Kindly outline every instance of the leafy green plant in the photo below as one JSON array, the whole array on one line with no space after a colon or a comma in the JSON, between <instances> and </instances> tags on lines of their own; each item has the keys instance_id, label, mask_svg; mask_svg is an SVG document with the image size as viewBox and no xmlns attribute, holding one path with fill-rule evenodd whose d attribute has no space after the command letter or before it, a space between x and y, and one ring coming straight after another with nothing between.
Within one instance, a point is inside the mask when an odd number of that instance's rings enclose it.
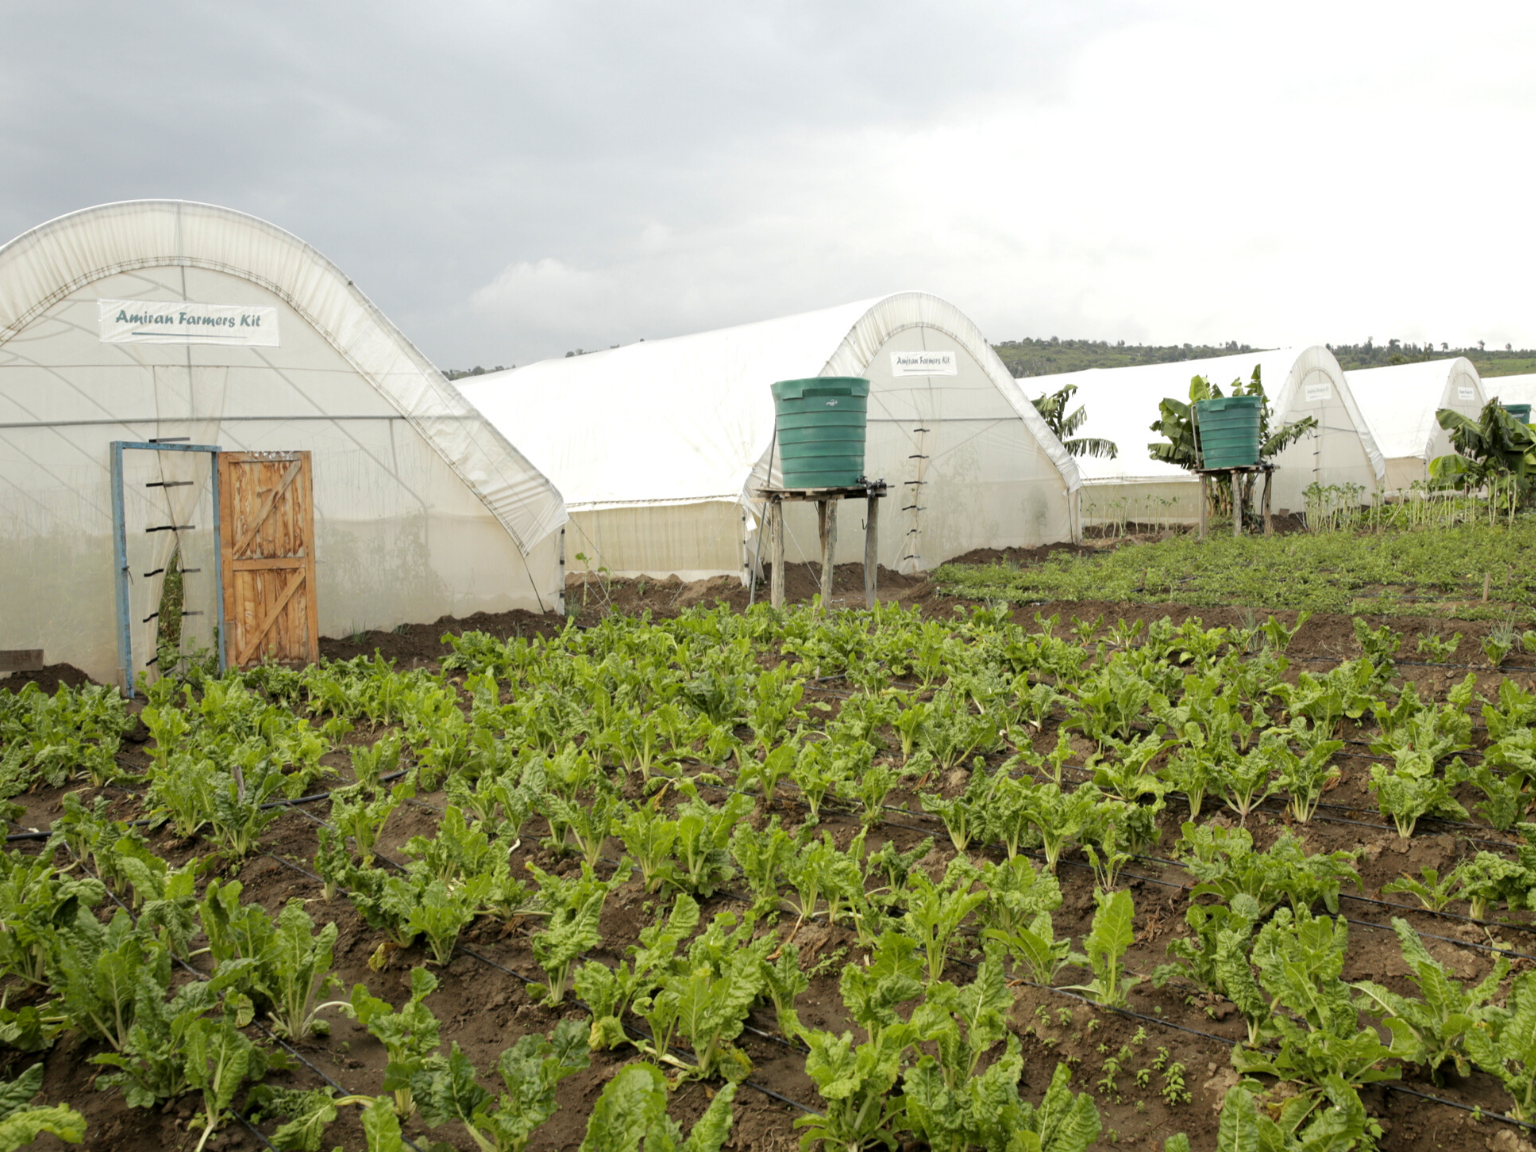
<instances>
[{"instance_id":1,"label":"leafy green plant","mask_svg":"<svg viewBox=\"0 0 1536 1152\"><path fill-rule=\"evenodd\" d=\"M805 1150L819 1145L828 1152L865 1149L878 1144L893 1150L907 1111L904 1097L890 1093L901 1073L901 1057L911 1041L914 1032L910 1024L899 1023L881 1031L880 1037L855 1046L850 1032L838 1036L822 1030L807 1030L801 1035L810 1050L805 1062L805 1073L812 1079L825 1105L825 1114L805 1116L794 1123L805 1130L801 1145Z\"/></svg>"},{"instance_id":2,"label":"leafy green plant","mask_svg":"<svg viewBox=\"0 0 1536 1152\"><path fill-rule=\"evenodd\" d=\"M626 851L639 865L645 890L649 893L658 891L662 884L677 875L672 855L678 834L678 824L660 811L662 793L658 793L651 801L629 808L615 829Z\"/></svg>"},{"instance_id":3,"label":"leafy green plant","mask_svg":"<svg viewBox=\"0 0 1536 1152\"><path fill-rule=\"evenodd\" d=\"M1313 917L1306 910L1283 908L1261 930L1251 950L1265 991L1284 1012L1276 1012L1267 1024L1279 1041L1275 1051L1243 1048L1234 1051L1234 1064L1240 1072L1269 1074L1296 1084L1301 1088L1293 1104L1288 1104L1288 1128L1299 1128L1309 1115L1339 1101L1342 1093L1354 1093L1362 1085L1397 1077L1397 1070L1379 1067L1391 1054L1371 1028L1361 1029L1351 987L1339 979L1347 950L1347 924L1324 916Z\"/></svg>"},{"instance_id":4,"label":"leafy green plant","mask_svg":"<svg viewBox=\"0 0 1536 1152\"><path fill-rule=\"evenodd\" d=\"M1459 757L1443 775L1436 774L1433 763L1427 755L1418 749L1393 749L1396 765L1390 768L1381 764L1372 764L1370 786L1377 795L1378 805L1383 814L1391 816L1401 838L1411 838L1419 818L1428 815L1460 820L1468 818L1466 810L1452 795L1452 790L1466 775Z\"/></svg>"},{"instance_id":5,"label":"leafy green plant","mask_svg":"<svg viewBox=\"0 0 1536 1152\"><path fill-rule=\"evenodd\" d=\"M679 866L674 882L699 896L708 898L735 873L727 850L733 830L753 808L752 798L737 793L730 795L722 806L717 808L699 798L696 785L684 779L677 786L689 798L677 808L677 829L676 854Z\"/></svg>"},{"instance_id":6,"label":"leafy green plant","mask_svg":"<svg viewBox=\"0 0 1536 1152\"><path fill-rule=\"evenodd\" d=\"M733 1117L732 1108L736 1086L728 1083L718 1091L685 1140L677 1124L667 1116L668 1085L663 1071L649 1063L637 1063L624 1066L606 1085L591 1114L580 1152L636 1152L643 1140L645 1152L719 1152L729 1135Z\"/></svg>"},{"instance_id":7,"label":"leafy green plant","mask_svg":"<svg viewBox=\"0 0 1536 1152\"><path fill-rule=\"evenodd\" d=\"M1382 886L1382 894L1403 892L1415 896L1426 910L1436 912L1443 910L1454 897L1458 877L1454 871L1442 878L1437 869L1426 866L1421 869L1420 879L1405 875Z\"/></svg>"},{"instance_id":8,"label":"leafy green plant","mask_svg":"<svg viewBox=\"0 0 1536 1152\"><path fill-rule=\"evenodd\" d=\"M1219 787L1227 804L1245 825L1249 814L1280 787L1277 771L1281 757L1277 754L1282 750L1289 752L1271 738L1250 750L1242 757L1217 762L1212 775L1214 784Z\"/></svg>"},{"instance_id":9,"label":"leafy green plant","mask_svg":"<svg viewBox=\"0 0 1536 1152\"><path fill-rule=\"evenodd\" d=\"M1495 1076L1503 1083L1513 1102L1512 1112L1517 1118L1528 1120L1536 1116L1536 974L1528 972L1515 977L1505 1009L1466 1031L1464 1041L1467 1054L1481 1068Z\"/></svg>"},{"instance_id":10,"label":"leafy green plant","mask_svg":"<svg viewBox=\"0 0 1536 1152\"><path fill-rule=\"evenodd\" d=\"M1252 851L1252 838L1245 828L1224 829L1219 826L1184 824L1179 844L1187 854L1180 861L1200 882L1192 891L1192 896L1213 895L1228 902L1239 892L1253 897L1265 914L1284 899L1297 908L1309 908L1321 901L1332 912L1337 912L1339 895L1343 882L1352 881L1358 889L1361 879L1354 868L1355 854L1344 850L1307 855L1304 841L1286 829L1266 852Z\"/></svg>"},{"instance_id":11,"label":"leafy green plant","mask_svg":"<svg viewBox=\"0 0 1536 1152\"><path fill-rule=\"evenodd\" d=\"M1041 910L1028 925L1019 924L1008 930L989 928L984 931L984 936L1003 945L1030 979L1039 985L1051 986L1058 971L1067 963L1071 950L1071 938L1055 939L1051 912Z\"/></svg>"},{"instance_id":12,"label":"leafy green plant","mask_svg":"<svg viewBox=\"0 0 1536 1152\"><path fill-rule=\"evenodd\" d=\"M1513 910L1533 904L1532 894L1536 887L1536 880L1522 864L1487 851L1480 851L1470 860L1459 865L1448 880L1454 879L1457 894L1470 902L1469 915L1476 920L1486 919L1490 905L1503 901Z\"/></svg>"},{"instance_id":13,"label":"leafy green plant","mask_svg":"<svg viewBox=\"0 0 1536 1152\"><path fill-rule=\"evenodd\" d=\"M404 801L415 796L415 780L409 776L394 784L386 793L369 796L362 785L332 791L329 819L338 832L354 841L364 864L371 865L384 826L395 809Z\"/></svg>"},{"instance_id":14,"label":"leafy green plant","mask_svg":"<svg viewBox=\"0 0 1536 1152\"><path fill-rule=\"evenodd\" d=\"M1272 1119L1267 1110L1259 1107L1252 1090L1259 1086L1251 1079L1228 1090L1222 1105L1216 1143L1217 1152L1247 1152L1254 1149L1274 1149L1283 1152L1347 1152L1358 1147L1369 1146L1369 1121L1358 1094L1336 1077L1324 1084L1325 1102L1321 1108L1307 1097L1297 1096L1280 1108L1278 1120ZM1176 1148L1174 1137L1165 1146L1168 1152L1188 1152L1188 1140Z\"/></svg>"},{"instance_id":15,"label":"leafy green plant","mask_svg":"<svg viewBox=\"0 0 1536 1152\"><path fill-rule=\"evenodd\" d=\"M1450 660L1458 648L1462 637L1461 632L1457 632L1448 638L1432 634L1426 634L1420 637L1417 643L1417 651L1431 661L1443 662Z\"/></svg>"},{"instance_id":16,"label":"leafy green plant","mask_svg":"<svg viewBox=\"0 0 1536 1152\"><path fill-rule=\"evenodd\" d=\"M1300 756L1284 746L1276 745L1273 753L1278 763L1278 786L1288 794L1290 812L1297 821L1305 823L1311 820L1327 787L1341 775L1341 770L1330 763L1330 758L1345 747L1342 740L1314 739ZM1293 721L1293 730L1304 721ZM1315 728L1308 735L1317 735Z\"/></svg>"},{"instance_id":17,"label":"leafy green plant","mask_svg":"<svg viewBox=\"0 0 1536 1152\"><path fill-rule=\"evenodd\" d=\"M332 1004L362 1026L383 1045L388 1056L382 1089L393 1094L395 1113L404 1120L416 1110L411 1078L440 1064L440 1023L423 1001L438 987L438 979L425 967L416 967L411 971L409 996L396 1011L387 1001L372 996L364 984L355 984L349 1000Z\"/></svg>"},{"instance_id":18,"label":"leafy green plant","mask_svg":"<svg viewBox=\"0 0 1536 1152\"><path fill-rule=\"evenodd\" d=\"M431 1128L458 1121L483 1152L522 1152L535 1130L556 1112L555 1090L560 1081L590 1065L585 1027L578 1020L561 1020L550 1035L527 1034L502 1052L497 1065L505 1090L495 1097L477 1083L475 1069L454 1041L446 1061L415 1073L411 1085L423 1120Z\"/></svg>"},{"instance_id":19,"label":"leafy green plant","mask_svg":"<svg viewBox=\"0 0 1536 1152\"><path fill-rule=\"evenodd\" d=\"M976 870L964 856L957 856L948 865L942 881L936 885L923 871L915 869L910 873L904 894L906 907L901 921L926 953L930 981L940 979L946 962L949 943L966 917L986 900L986 893L969 891L976 877Z\"/></svg>"},{"instance_id":20,"label":"leafy green plant","mask_svg":"<svg viewBox=\"0 0 1536 1152\"><path fill-rule=\"evenodd\" d=\"M1224 904L1206 905L1190 902L1186 912L1186 921L1194 934L1189 937L1180 937L1170 941L1167 951L1172 960L1154 970L1150 978L1155 986L1161 987L1173 978L1189 978L1200 990L1227 996L1218 961L1223 932L1233 938L1230 946L1239 946L1247 941L1264 912L1258 901L1247 893L1237 892Z\"/></svg>"},{"instance_id":21,"label":"leafy green plant","mask_svg":"<svg viewBox=\"0 0 1536 1152\"><path fill-rule=\"evenodd\" d=\"M66 1143L77 1144L83 1140L86 1129L85 1119L67 1104L49 1106L31 1104L42 1088L45 1068L41 1062L28 1068L14 1080L0 1083L0 1149L10 1152L31 1144L43 1133L52 1134Z\"/></svg>"},{"instance_id":22,"label":"leafy green plant","mask_svg":"<svg viewBox=\"0 0 1536 1152\"><path fill-rule=\"evenodd\" d=\"M901 1023L895 1009L899 1005L923 994L923 962L916 956L917 942L899 932L887 930L880 938L874 950L864 964L852 963L844 967L840 980L841 997L853 1020L863 1028L871 1041L878 1043L883 1029Z\"/></svg>"},{"instance_id":23,"label":"leafy green plant","mask_svg":"<svg viewBox=\"0 0 1536 1152\"><path fill-rule=\"evenodd\" d=\"M652 1050L659 1059L670 1060L667 1051L673 1033L689 1038L697 1061L695 1074L705 1077L722 1076L735 1082L750 1073L751 1060L731 1043L743 1030L749 1009L763 990L766 978L763 961L777 939L769 935L753 940L754 922L749 918L738 927L733 913L719 913L708 930L691 943L686 962L663 975L654 994L635 1000L636 1011L644 1015L653 1032Z\"/></svg>"},{"instance_id":24,"label":"leafy green plant","mask_svg":"<svg viewBox=\"0 0 1536 1152\"><path fill-rule=\"evenodd\" d=\"M329 923L317 933L300 900L291 900L278 916L275 930L270 940L257 956L257 980L272 1006L271 1016L277 1033L299 1041L310 1034L328 1035L330 1026L319 1017L317 1002L322 994L337 983L331 969L338 929L335 923Z\"/></svg>"},{"instance_id":25,"label":"leafy green plant","mask_svg":"<svg viewBox=\"0 0 1536 1152\"><path fill-rule=\"evenodd\" d=\"M1050 872L1037 870L1027 857L1019 855L998 864L989 861L982 864L979 877L986 900L979 910L980 918L986 926L1006 932L1029 923L1042 911L1053 912L1061 906L1063 897L1056 876Z\"/></svg>"},{"instance_id":26,"label":"leafy green plant","mask_svg":"<svg viewBox=\"0 0 1536 1152\"><path fill-rule=\"evenodd\" d=\"M973 840L983 833L988 825L983 805L989 783L984 773L974 771L968 780L966 789L961 795L947 800L937 793L924 793L920 796L924 809L942 820L956 852L965 852Z\"/></svg>"},{"instance_id":27,"label":"leafy green plant","mask_svg":"<svg viewBox=\"0 0 1536 1152\"><path fill-rule=\"evenodd\" d=\"M737 827L730 840L730 849L732 857L758 901L777 903L779 883L787 863L796 851L795 841L781 827L778 818L774 816L763 831L759 832L744 822Z\"/></svg>"},{"instance_id":28,"label":"leafy green plant","mask_svg":"<svg viewBox=\"0 0 1536 1152\"><path fill-rule=\"evenodd\" d=\"M1421 993L1417 998L1405 997L1369 980L1355 984L1386 1017L1385 1022L1393 1034L1392 1053L1407 1061L1424 1065L1439 1082L1439 1069L1449 1060L1460 1077L1469 1074L1469 1063L1462 1047L1468 1032L1494 1015L1487 1007L1511 968L1508 959L1499 956L1490 975L1472 989L1453 979L1447 969L1432 957L1415 931L1402 918L1393 917L1392 922L1410 977Z\"/></svg>"},{"instance_id":29,"label":"leafy green plant","mask_svg":"<svg viewBox=\"0 0 1536 1152\"><path fill-rule=\"evenodd\" d=\"M1085 953L1072 953L1068 962L1088 968L1094 977L1088 984L1068 986L1073 990L1081 991L1096 1002L1113 1007L1123 1006L1131 988L1141 981L1141 977L1126 977L1122 970L1121 958L1134 940L1134 905L1129 891L1122 890L1112 893L1095 891L1096 909L1090 932L1084 939Z\"/></svg>"},{"instance_id":30,"label":"leafy green plant","mask_svg":"<svg viewBox=\"0 0 1536 1152\"><path fill-rule=\"evenodd\" d=\"M1062 851L1068 842L1080 836L1092 819L1102 794L1095 785L1085 785L1065 794L1055 783L1046 783L1030 791L1024 817L1039 831L1050 871L1054 874Z\"/></svg>"},{"instance_id":31,"label":"leafy green plant","mask_svg":"<svg viewBox=\"0 0 1536 1152\"><path fill-rule=\"evenodd\" d=\"M622 1018L637 999L650 996L655 990L662 975L674 961L678 945L694 931L699 921L698 903L685 892L679 894L667 919L651 924L641 930L638 943L629 949L630 959L611 968L599 961L589 961L576 971L574 979L575 992L588 1004L592 1016L589 1044L595 1049L613 1048L627 1040Z\"/></svg>"},{"instance_id":32,"label":"leafy green plant","mask_svg":"<svg viewBox=\"0 0 1536 1152\"><path fill-rule=\"evenodd\" d=\"M607 882L598 880L590 864L583 862L579 876L562 878L547 874L530 863L526 866L539 882L538 905L540 915L546 918L545 926L532 935L531 944L535 959L546 974L548 985L532 985L553 1006L562 1002L572 966L582 952L595 946L601 940L598 923L602 907L608 894L627 879L631 870L626 861Z\"/></svg>"},{"instance_id":33,"label":"leafy green plant","mask_svg":"<svg viewBox=\"0 0 1536 1152\"><path fill-rule=\"evenodd\" d=\"M265 1052L243 1035L228 1016L198 1018L188 1027L184 1036L186 1081L193 1090L201 1092L203 1112L191 1122L203 1130L195 1151L200 1152L231 1111L235 1095L246 1081L259 1081L266 1073L268 1061Z\"/></svg>"}]
</instances>

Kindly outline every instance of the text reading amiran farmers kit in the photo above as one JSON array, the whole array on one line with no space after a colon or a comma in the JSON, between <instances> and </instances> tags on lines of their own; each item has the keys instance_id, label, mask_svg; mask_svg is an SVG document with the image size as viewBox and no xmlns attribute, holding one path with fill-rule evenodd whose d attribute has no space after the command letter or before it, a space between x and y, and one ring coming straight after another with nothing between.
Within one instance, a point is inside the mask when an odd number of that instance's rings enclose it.
<instances>
[{"instance_id":1,"label":"text reading amiran farmers kit","mask_svg":"<svg viewBox=\"0 0 1536 1152\"><path fill-rule=\"evenodd\" d=\"M105 343L211 344L262 347L279 347L278 312L276 307L178 302L152 302L102 299L98 301L100 340Z\"/></svg>"}]
</instances>

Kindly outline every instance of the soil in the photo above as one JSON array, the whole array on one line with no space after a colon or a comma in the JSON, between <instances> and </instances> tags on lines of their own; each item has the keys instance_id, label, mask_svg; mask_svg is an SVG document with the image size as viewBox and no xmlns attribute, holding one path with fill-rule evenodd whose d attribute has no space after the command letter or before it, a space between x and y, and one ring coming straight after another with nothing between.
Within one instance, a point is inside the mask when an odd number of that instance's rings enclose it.
<instances>
[{"instance_id":1,"label":"soil","mask_svg":"<svg viewBox=\"0 0 1536 1152\"><path fill-rule=\"evenodd\" d=\"M1132 1018L1098 1010L1062 992L1017 985L1010 1024L1024 1046L1024 1095L1036 1100L1062 1060L1074 1067L1074 1090L1092 1091L1103 1120L1101 1144L1156 1151L1173 1132L1187 1132L1195 1149L1214 1148L1219 1101L1235 1079L1228 1057L1244 1026L1232 1007L1173 982L1159 989L1147 981L1131 993ZM1273 800L1246 823L1262 847L1291 826L1313 851L1359 851L1363 888L1340 907L1353 921L1344 975L1411 991L1388 920L1402 915L1427 935L1430 949L1462 979L1479 979L1491 969L1490 941L1536 957L1536 927L1523 915L1486 928L1420 911L1406 895L1381 897L1380 885L1426 866L1445 871L1486 844L1517 841L1491 829L1424 820L1414 838L1402 841L1380 815L1368 788L1370 730L1350 727L1344 775L1313 822L1294 826ZM584 1015L570 1000L557 1010L531 1000L525 983L541 979L524 926L481 921L460 940L467 950L434 971L442 983L427 1002L443 1024L443 1039L457 1042L490 1084L497 1055L522 1034L548 1031L562 1017ZM285 812L264 837L259 854L238 862L214 861L207 874L236 878L274 914L289 900L302 900L311 917L341 928L335 961L339 999L358 981L394 1003L404 999L411 967L427 961L421 946L388 957L382 972L368 966L381 942L342 895L327 903L313 873L317 823L329 807L322 801ZM126 1152L193 1148L191 1097L163 1111L129 1110L118 1094L92 1090L100 1044L70 1036L46 1055L45 1100L71 1102L88 1118L87 1148ZM1503 677L1536 688L1530 657L1515 656L1501 672L1488 668L1478 645L1489 623L1396 617L1385 620L1404 636L1400 672L1438 698L1470 670L1490 695ZM1128 971L1145 974L1165 961L1168 941L1183 932L1190 877L1168 860L1185 812L1176 799L1164 816L1161 842L1127 871L1136 906L1137 941L1125 959ZM1504 1126L1384 1086L1362 1094L1383 1129L1385 1152L1432 1146L1463 1152L1523 1152ZM404 667L433 667L446 652L441 637L477 629L501 637L555 634L567 621L514 611L323 640L322 653L338 660L376 652ZM745 609L750 594L735 581L573 581L567 597L576 626L590 626L610 611L668 616L700 604ZM325 1076L347 1091L375 1091L384 1073L385 1052L367 1033L332 1012L333 1032L294 1045L310 1066L271 1075L271 1083L315 1088ZM864 956L848 926L811 921L795 934L803 964L816 975L796 1006L805 1025L856 1031L843 1008L836 977L843 963ZM870 848L892 839L904 850L935 838L919 865L938 876L954 853L941 825L922 812L921 791L963 792L968 773L961 771L892 794L887 803L909 811L871 829ZM740 1044L753 1061L752 1083L813 1108L821 1104L799 1054L781 1041L771 1010L757 1009ZM615 1067L636 1057L629 1048L594 1054L591 1067L560 1085L560 1110L529 1144L536 1151L577 1147L593 1102ZM1247 610L1072 601L1014 609L1013 619L1143 620L1201 618L1207 626L1251 624ZM785 1152L798 1146L797 1108L743 1085L729 1149ZM1350 616L1315 615L1287 650L1294 669L1321 672L1360 653ZM653 901L635 876L608 897L595 958L615 962L651 920ZM1059 868L1065 903L1056 918L1057 933L1081 939L1092 923L1093 873L1081 856L1069 855ZM1496 1113L1509 1109L1499 1084L1481 1071L1437 1086L1410 1069L1402 1085ZM385 830L380 855L398 861L410 836L432 833L445 798L428 793L396 810ZM929 581L881 570L880 599L942 616L971 605L938 596ZM547 828L535 817L511 859L516 872L526 861L559 873L575 866L540 843ZM62 788L21 796L20 828L46 828L61 809ZM1420 634L1463 632L1462 646L1445 662L1409 660ZM707 1105L715 1087L694 1082L677 1090L670 1111L686 1127ZM85 681L79 670L62 665L0 681L0 689ZM214 851L210 843L180 841L164 830L151 834L153 848L174 863ZM461 1128L424 1129L415 1119L406 1131L423 1151L436 1140L466 1151L475 1147ZM787 784L770 808L758 803L755 825L774 815L793 827L806 813ZM365 1148L355 1108L326 1132L324 1147ZM834 603L863 604L862 568L850 564L837 569ZM805 601L820 588L815 568L796 564L787 573L790 600ZM844 848L861 827L855 816L824 810L822 824ZM233 1121L207 1147L224 1152L263 1146ZM704 916L745 910L738 894L724 891L702 902ZM138 795L109 787L117 819L141 814ZM847 693L835 684L813 684L806 696L835 710ZM122 747L125 765L146 765L142 725ZM1173 1065L1180 1065L1188 1103L1164 1098ZM14 1053L0 1058L5 1076L14 1076L39 1057ZM963 955L949 963L945 978L964 982L974 962ZM1051 723L1035 737L1037 750L1053 748L1058 730ZM1125 1049L1122 1071L1107 1078L1105 1062ZM10 1007L37 1001L36 993L13 989ZM325 758L347 780L345 750ZM346 742L368 744L380 735L358 730ZM1230 824L1212 800L1202 817ZM1000 848L971 854L1001 862ZM1470 805L1479 794L1464 785L1460 799ZM623 846L611 839L606 856L616 860ZM728 793L702 788L717 803ZM63 1147L45 1136L38 1149ZM1079 754L1092 746L1074 736Z\"/></svg>"},{"instance_id":2,"label":"soil","mask_svg":"<svg viewBox=\"0 0 1536 1152\"><path fill-rule=\"evenodd\" d=\"M0 691L8 690L20 692L26 683L35 683L44 694L53 694L61 683L74 689L93 682L86 673L66 662L31 671L14 672L0 678Z\"/></svg>"}]
</instances>

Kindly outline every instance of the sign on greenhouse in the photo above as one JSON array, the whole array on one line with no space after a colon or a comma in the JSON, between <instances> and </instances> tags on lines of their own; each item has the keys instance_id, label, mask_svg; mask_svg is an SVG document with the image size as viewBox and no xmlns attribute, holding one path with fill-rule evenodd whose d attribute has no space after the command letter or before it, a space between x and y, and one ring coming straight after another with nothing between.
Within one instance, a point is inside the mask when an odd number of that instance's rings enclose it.
<instances>
[{"instance_id":1,"label":"sign on greenhouse","mask_svg":"<svg viewBox=\"0 0 1536 1152\"><path fill-rule=\"evenodd\" d=\"M1304 385L1304 398L1306 402L1329 401L1332 397L1331 383L1327 381L1311 382Z\"/></svg>"},{"instance_id":2,"label":"sign on greenhouse","mask_svg":"<svg viewBox=\"0 0 1536 1152\"><path fill-rule=\"evenodd\" d=\"M913 351L895 351L891 353L892 375L896 377L917 376L958 376L958 366L955 353L949 350L939 351L917 350Z\"/></svg>"},{"instance_id":3,"label":"sign on greenhouse","mask_svg":"<svg viewBox=\"0 0 1536 1152\"><path fill-rule=\"evenodd\" d=\"M105 343L200 344L270 347L279 347L278 312L276 307L178 302L155 302L102 299L98 301L100 340Z\"/></svg>"}]
</instances>

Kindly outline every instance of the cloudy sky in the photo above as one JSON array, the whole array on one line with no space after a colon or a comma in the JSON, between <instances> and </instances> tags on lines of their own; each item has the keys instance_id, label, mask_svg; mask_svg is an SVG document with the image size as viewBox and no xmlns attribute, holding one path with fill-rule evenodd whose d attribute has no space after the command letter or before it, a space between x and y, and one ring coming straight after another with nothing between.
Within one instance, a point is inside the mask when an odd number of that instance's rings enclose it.
<instances>
[{"instance_id":1,"label":"cloudy sky","mask_svg":"<svg viewBox=\"0 0 1536 1152\"><path fill-rule=\"evenodd\" d=\"M1528 4L1075 0L827 0L394 3L389 0L137 5L15 0L5 6L8 61L0 76L0 231L13 236L53 216L101 202L150 196L213 201L273 220L329 255L441 366L507 364L769 317L915 287L950 297L995 340L1033 334L1146 341L1351 342L1365 339L1536 345L1536 201L1530 145L1536 109L1536 7Z\"/></svg>"}]
</instances>

